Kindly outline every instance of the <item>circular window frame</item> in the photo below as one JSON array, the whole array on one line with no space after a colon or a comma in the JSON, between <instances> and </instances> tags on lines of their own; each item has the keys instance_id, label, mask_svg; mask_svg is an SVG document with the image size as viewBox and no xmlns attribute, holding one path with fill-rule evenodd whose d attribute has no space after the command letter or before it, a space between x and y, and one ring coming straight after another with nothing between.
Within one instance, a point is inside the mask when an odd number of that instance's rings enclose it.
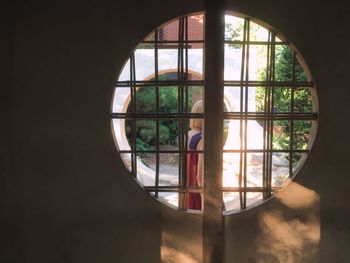
<instances>
[{"instance_id":1,"label":"circular window frame","mask_svg":"<svg viewBox=\"0 0 350 263\"><path fill-rule=\"evenodd\" d=\"M318 114L319 109L316 86L313 80L312 75L310 69L298 50L295 45L290 42L278 31L270 25L258 19L248 16L242 14L234 11L226 11L225 14L233 15L233 16L249 20L271 31L275 32L282 41L287 43L291 50L295 51L295 56L298 60L303 70L307 77L312 83L311 96L313 112ZM298 175L300 171L304 166L310 154L314 141L316 137L318 125L318 116L313 123L310 130L310 137L308 141L308 152L303 158L299 160L297 169L294 170L292 176L288 180L275 194L271 194L269 198L261 200L255 204L245 208L246 209L240 209L236 211L231 210L223 211L223 215L235 214L244 212L259 206L263 204L267 201L276 196L279 192L283 191L294 178ZM177 207L156 196L157 200L166 205L173 208L184 212L195 213L201 213L201 210L197 211L190 210ZM121 157L128 171L129 169L127 164L126 164L121 152L118 141L115 134L115 129L113 123L113 116L112 118L112 132L116 146ZM189 14L173 19L165 23L158 27L152 32L156 32L157 29L177 20L182 17L187 17L192 15L201 14L205 17L205 12L197 12ZM134 176L135 181L149 194L144 185ZM116 87L113 92L112 101L112 109L115 98L115 93L117 89ZM165 71L159 71L158 73L159 75L164 74ZM124 133L124 137L126 138L125 131L125 125L123 129ZM124 68L127 63L127 60L122 68ZM130 53L132 54L137 49L135 49ZM149 76L148 78L150 79L155 76ZM118 79L123 71L121 70ZM140 88L137 87L135 92ZM112 116L113 114L113 108L112 110ZM147 81L147 78L144 80ZM129 101L127 104L131 102ZM204 52L203 57L204 59ZM130 99L131 101L131 94Z\"/></svg>"}]
</instances>

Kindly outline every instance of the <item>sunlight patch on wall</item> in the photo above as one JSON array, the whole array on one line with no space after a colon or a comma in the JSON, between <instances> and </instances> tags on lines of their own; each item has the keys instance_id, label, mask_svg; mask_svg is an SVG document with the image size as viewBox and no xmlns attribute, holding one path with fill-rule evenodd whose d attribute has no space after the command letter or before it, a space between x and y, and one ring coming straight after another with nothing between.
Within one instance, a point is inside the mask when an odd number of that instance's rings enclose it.
<instances>
[{"instance_id":1,"label":"sunlight patch on wall","mask_svg":"<svg viewBox=\"0 0 350 263\"><path fill-rule=\"evenodd\" d=\"M281 205L272 211L268 209L260 215L259 221L261 233L256 240L257 252L257 262L281 262L285 263L304 262L319 262L318 258L320 238L320 224L319 215L320 199L317 193L294 182L292 182L285 191L282 192L277 198Z\"/></svg>"},{"instance_id":2,"label":"sunlight patch on wall","mask_svg":"<svg viewBox=\"0 0 350 263\"><path fill-rule=\"evenodd\" d=\"M162 234L161 260L161 262L166 263L201 263L200 259L198 259L198 255L201 255L200 250L201 252L201 241L197 245L192 242L186 242L183 234L182 237L179 236L180 239L184 239L182 241L178 240L174 235L171 235L165 231L163 231ZM181 244L181 247L178 245Z\"/></svg>"}]
</instances>

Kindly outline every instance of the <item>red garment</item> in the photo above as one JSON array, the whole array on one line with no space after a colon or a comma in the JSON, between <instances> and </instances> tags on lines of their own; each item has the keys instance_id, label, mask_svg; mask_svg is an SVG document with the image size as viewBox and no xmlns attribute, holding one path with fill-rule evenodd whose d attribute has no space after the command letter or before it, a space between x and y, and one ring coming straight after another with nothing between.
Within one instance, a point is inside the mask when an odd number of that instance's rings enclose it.
<instances>
[{"instance_id":1,"label":"red garment","mask_svg":"<svg viewBox=\"0 0 350 263\"><path fill-rule=\"evenodd\" d=\"M198 162L198 153L194 153L190 152L191 153L187 153L187 186L198 186L197 178ZM187 200L187 207L188 209L201 210L201 197L200 193L188 193ZM197 146L200 140L201 135L199 133L200 137L196 136L192 136L190 143L190 150L197 150ZM193 138L196 137L198 138ZM196 141L191 141L194 140Z\"/></svg>"}]
</instances>

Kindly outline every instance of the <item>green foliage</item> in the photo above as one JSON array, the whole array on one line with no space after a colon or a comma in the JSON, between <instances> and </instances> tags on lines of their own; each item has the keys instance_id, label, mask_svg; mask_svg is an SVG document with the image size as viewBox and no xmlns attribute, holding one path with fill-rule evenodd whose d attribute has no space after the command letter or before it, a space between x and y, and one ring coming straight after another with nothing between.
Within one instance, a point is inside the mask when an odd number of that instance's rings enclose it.
<instances>
[{"instance_id":1,"label":"green foliage","mask_svg":"<svg viewBox=\"0 0 350 263\"><path fill-rule=\"evenodd\" d=\"M300 88L294 89L294 106L291 102L292 98L292 89L288 87L278 87L273 89L273 98L274 104L273 111L282 112L291 112L292 110L295 112L312 112L312 102L311 93L308 88ZM293 77L293 52L287 45L275 45L275 81L288 82L294 81L299 82L304 82L308 81L304 70L296 58ZM293 121L293 149L306 149L308 142L311 129L311 121ZM274 149L289 149L291 131L290 130L291 122L287 121L274 121L273 126L283 126L283 133L273 135L273 145ZM263 87L256 87L256 109L258 112L262 112L266 111L265 106L265 99L267 96L267 90ZM236 40L241 36L243 24L236 25L238 26L227 25L225 32L225 39L230 40ZM266 68L257 68L258 80L266 80ZM257 34L257 30L251 30L250 35L250 39L255 39ZM263 57L262 47L258 47L258 59ZM235 44L229 44L233 48L240 48L240 46Z\"/></svg>"},{"instance_id":2,"label":"green foliage","mask_svg":"<svg viewBox=\"0 0 350 263\"><path fill-rule=\"evenodd\" d=\"M139 151L143 151L152 150L150 149L151 147L141 139L140 138L136 138L136 150Z\"/></svg>"},{"instance_id":3,"label":"green foliage","mask_svg":"<svg viewBox=\"0 0 350 263\"><path fill-rule=\"evenodd\" d=\"M138 120L136 123L136 149L142 151L152 150L156 149L156 120ZM135 111L139 113L156 113L156 88L152 87L141 87L136 92L136 100ZM159 146L174 146L177 144L178 136L178 120L174 119L163 119L159 121ZM178 112L178 87L159 87L159 112L164 112L171 113ZM197 101L201 94L201 87L188 87L188 104L189 110L194 102ZM129 120L126 121L126 131L129 142L130 142L132 128L132 122ZM132 112L133 105L130 102L127 112ZM166 76L159 76L159 80L165 80ZM185 107L185 100L184 102L184 109Z\"/></svg>"},{"instance_id":4,"label":"green foliage","mask_svg":"<svg viewBox=\"0 0 350 263\"><path fill-rule=\"evenodd\" d=\"M160 87L159 90L159 111L162 112L169 112L167 113L177 112L178 110L178 92L177 87Z\"/></svg>"},{"instance_id":5,"label":"green foliage","mask_svg":"<svg viewBox=\"0 0 350 263\"><path fill-rule=\"evenodd\" d=\"M293 65L293 57L292 50L286 46L279 46L276 50L275 77L275 81L285 81L290 82L292 81ZM306 149L308 143L311 126L311 122L307 121L293 121L293 149ZM279 112L291 112L292 108L291 98L292 100L292 88L279 87L278 88L274 88L273 93L274 106L273 110ZM293 112L312 112L312 102L310 90L306 88L298 88L294 90L294 101ZM283 134L273 136L273 147L276 149L288 149L290 141L290 130L291 122L287 121L275 121L273 126L283 126ZM256 95L257 111L264 111L264 106L266 94L266 89L262 87L258 87L256 91ZM295 81L300 82L304 82L308 80L300 64L296 61L294 72ZM262 74L259 79L263 79Z\"/></svg>"},{"instance_id":6,"label":"green foliage","mask_svg":"<svg viewBox=\"0 0 350 263\"><path fill-rule=\"evenodd\" d=\"M276 46L275 57L276 57L275 70L275 80L278 81L292 81L292 75L293 55L292 51L288 46L282 45L280 46ZM298 81L302 82L307 81L307 78L301 66L298 61L295 61L295 80Z\"/></svg>"},{"instance_id":7,"label":"green foliage","mask_svg":"<svg viewBox=\"0 0 350 263\"><path fill-rule=\"evenodd\" d=\"M232 41L237 40L242 40L241 37L243 29L243 23L238 23L234 28L232 24L226 24L225 27L225 39L228 40ZM241 47L241 45L239 44L229 44L230 47L237 49Z\"/></svg>"}]
</instances>

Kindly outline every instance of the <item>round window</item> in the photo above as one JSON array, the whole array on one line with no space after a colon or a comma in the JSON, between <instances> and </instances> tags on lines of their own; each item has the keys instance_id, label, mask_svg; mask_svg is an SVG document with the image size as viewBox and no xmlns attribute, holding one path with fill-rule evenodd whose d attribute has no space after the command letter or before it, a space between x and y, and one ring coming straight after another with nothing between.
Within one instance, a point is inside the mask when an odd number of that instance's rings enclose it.
<instances>
[{"instance_id":1,"label":"round window","mask_svg":"<svg viewBox=\"0 0 350 263\"><path fill-rule=\"evenodd\" d=\"M223 114L224 132L222 185L224 213L232 213L242 211L262 203L287 185L301 167L309 153L316 129L317 113L317 98L315 88L310 74L300 55L283 36L271 27L252 18L227 11L225 16L224 63L223 85L224 103ZM211 126L206 121L204 99L205 74L203 69L204 65L204 35L205 13L197 13L180 17L160 26L143 39L130 55L119 75L112 103L112 125L117 147L124 164L130 173L148 193L169 206L189 212L200 213L203 207L203 178L204 168L203 155L210 154L204 151L205 142L211 138L204 137L204 126Z\"/></svg>"}]
</instances>

